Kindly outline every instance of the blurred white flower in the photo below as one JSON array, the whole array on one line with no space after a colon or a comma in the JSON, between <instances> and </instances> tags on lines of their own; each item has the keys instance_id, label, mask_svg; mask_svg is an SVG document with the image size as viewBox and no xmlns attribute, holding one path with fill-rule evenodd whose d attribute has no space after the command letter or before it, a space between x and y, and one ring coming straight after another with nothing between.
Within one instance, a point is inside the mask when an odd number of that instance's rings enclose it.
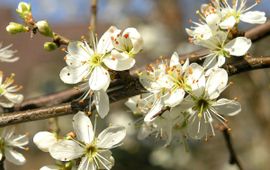
<instances>
[{"instance_id":1,"label":"blurred white flower","mask_svg":"<svg viewBox=\"0 0 270 170\"><path fill-rule=\"evenodd\" d=\"M23 165L26 161L25 157L20 153L15 150L15 148L19 148L25 150L29 149L25 147L28 143L28 139L26 135L15 135L14 132L15 129L13 127L9 128L7 127L5 128L4 128L0 138L0 160L4 157L9 161L14 164L19 165Z\"/></svg>"},{"instance_id":2,"label":"blurred white flower","mask_svg":"<svg viewBox=\"0 0 270 170\"><path fill-rule=\"evenodd\" d=\"M12 44L11 44L7 46L2 48L2 43L0 43L0 61L5 62L14 62L18 60L20 58L18 57L14 57L14 54L18 51L14 50L11 50L10 47L12 47Z\"/></svg>"},{"instance_id":3,"label":"blurred white flower","mask_svg":"<svg viewBox=\"0 0 270 170\"><path fill-rule=\"evenodd\" d=\"M15 74L11 74L10 76L6 78L4 82L3 81L3 73L4 72L0 71L0 106L8 108L13 107L15 103L16 104L21 103L23 100L23 96L24 95L15 93L15 92L19 91L22 87L22 86L15 85L11 86L11 85L14 81L14 78Z\"/></svg>"},{"instance_id":4,"label":"blurred white flower","mask_svg":"<svg viewBox=\"0 0 270 170\"><path fill-rule=\"evenodd\" d=\"M114 164L114 160L112 156L110 149L117 147L121 144L126 135L126 131L124 127L120 126L111 126L102 131L96 138L95 133L91 121L87 115L83 112L78 112L73 118L73 126L77 139L72 138L71 140L62 140L53 145L48 149L52 157L58 160L63 161L68 161L80 158L80 163L77 170L86 170L107 169L111 169Z\"/></svg>"}]
</instances>

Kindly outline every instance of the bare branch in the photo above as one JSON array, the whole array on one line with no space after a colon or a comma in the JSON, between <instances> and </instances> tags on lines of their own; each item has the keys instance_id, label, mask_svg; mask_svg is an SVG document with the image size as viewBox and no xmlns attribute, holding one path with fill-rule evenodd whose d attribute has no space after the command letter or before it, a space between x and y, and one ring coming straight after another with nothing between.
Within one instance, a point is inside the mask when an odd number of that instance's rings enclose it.
<instances>
[{"instance_id":1,"label":"bare branch","mask_svg":"<svg viewBox=\"0 0 270 170\"><path fill-rule=\"evenodd\" d=\"M94 32L92 33L96 33L97 18L97 4L98 0L91 0L91 17L90 22L91 30Z\"/></svg>"},{"instance_id":2,"label":"bare branch","mask_svg":"<svg viewBox=\"0 0 270 170\"><path fill-rule=\"evenodd\" d=\"M234 149L231 139L230 133L228 129L226 128L222 131L223 133L226 144L227 147L230 155L230 159L229 162L230 164L234 164L240 169L238 170L243 170L243 168L239 160L238 159L237 155Z\"/></svg>"}]
</instances>

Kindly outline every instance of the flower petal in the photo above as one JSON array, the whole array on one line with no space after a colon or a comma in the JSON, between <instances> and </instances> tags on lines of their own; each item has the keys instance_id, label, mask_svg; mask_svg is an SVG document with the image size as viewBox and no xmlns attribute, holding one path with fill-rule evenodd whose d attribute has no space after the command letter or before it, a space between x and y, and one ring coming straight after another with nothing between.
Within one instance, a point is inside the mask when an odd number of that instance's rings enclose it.
<instances>
[{"instance_id":1,"label":"flower petal","mask_svg":"<svg viewBox=\"0 0 270 170\"><path fill-rule=\"evenodd\" d=\"M245 13L241 15L240 16L240 20L247 23L254 24L264 24L266 22L267 18L265 16L265 12L257 11L250 11Z\"/></svg>"},{"instance_id":2,"label":"flower petal","mask_svg":"<svg viewBox=\"0 0 270 170\"><path fill-rule=\"evenodd\" d=\"M84 80L89 74L89 67L87 65L83 65L85 66L74 68L67 66L63 68L60 72L60 77L63 82L69 84L75 84L80 82Z\"/></svg>"},{"instance_id":3,"label":"flower petal","mask_svg":"<svg viewBox=\"0 0 270 170\"><path fill-rule=\"evenodd\" d=\"M7 99L13 103L21 103L23 101L24 97L22 94L19 94L9 93L8 92L3 95L7 98Z\"/></svg>"},{"instance_id":4,"label":"flower petal","mask_svg":"<svg viewBox=\"0 0 270 170\"><path fill-rule=\"evenodd\" d=\"M207 81L206 86L206 90L210 98L210 99L214 99L218 97L220 94L225 88L227 84L228 80L228 74L225 69L218 68L217 69L210 73L210 74Z\"/></svg>"},{"instance_id":5,"label":"flower petal","mask_svg":"<svg viewBox=\"0 0 270 170\"><path fill-rule=\"evenodd\" d=\"M23 165L26 161L25 157L20 153L10 148L5 148L5 155L6 159L16 165Z\"/></svg>"},{"instance_id":6,"label":"flower petal","mask_svg":"<svg viewBox=\"0 0 270 170\"><path fill-rule=\"evenodd\" d=\"M247 38L243 37L238 37L230 41L225 45L224 49L230 53L230 55L237 56L241 56L245 55L251 46L252 44L251 40Z\"/></svg>"},{"instance_id":7,"label":"flower petal","mask_svg":"<svg viewBox=\"0 0 270 170\"><path fill-rule=\"evenodd\" d=\"M101 54L105 54L109 52L113 49L113 45L111 39L111 37L115 35L120 33L122 31L120 30L114 26L111 26L101 37L97 45L97 53Z\"/></svg>"},{"instance_id":8,"label":"flower petal","mask_svg":"<svg viewBox=\"0 0 270 170\"><path fill-rule=\"evenodd\" d=\"M234 27L236 23L236 20L234 16L232 16L226 19L222 22L219 24L220 28L223 29L230 29Z\"/></svg>"},{"instance_id":9,"label":"flower petal","mask_svg":"<svg viewBox=\"0 0 270 170\"><path fill-rule=\"evenodd\" d=\"M33 139L33 141L37 146L38 148L44 152L48 152L49 151L49 147L50 147L57 142L57 140L56 135L50 132L46 131L42 131L40 132L36 133Z\"/></svg>"},{"instance_id":10,"label":"flower petal","mask_svg":"<svg viewBox=\"0 0 270 170\"><path fill-rule=\"evenodd\" d=\"M224 98L220 99L213 105L213 106L217 112L219 114L233 116L237 114L241 111L241 104L238 102L233 100L229 100Z\"/></svg>"},{"instance_id":11,"label":"flower petal","mask_svg":"<svg viewBox=\"0 0 270 170\"><path fill-rule=\"evenodd\" d=\"M87 144L89 144L93 141L94 137L93 127L90 118L83 112L79 111L78 113L74 115L73 120L73 127L77 137L79 140Z\"/></svg>"},{"instance_id":12,"label":"flower petal","mask_svg":"<svg viewBox=\"0 0 270 170\"><path fill-rule=\"evenodd\" d=\"M205 135L207 134L207 125L203 119L198 117L196 113L192 113L196 115L191 116L191 117L188 123L188 133L190 137L196 139L200 139Z\"/></svg>"},{"instance_id":13,"label":"flower petal","mask_svg":"<svg viewBox=\"0 0 270 170\"><path fill-rule=\"evenodd\" d=\"M98 166L100 169L104 169L108 170L112 168L114 166L114 162L115 162L113 157L111 156L112 154L113 153L109 150L103 150L105 151L101 151L99 152L97 158L98 156Z\"/></svg>"},{"instance_id":14,"label":"flower petal","mask_svg":"<svg viewBox=\"0 0 270 170\"><path fill-rule=\"evenodd\" d=\"M177 90L173 91L166 96L164 98L164 103L165 105L170 107L174 107L182 102L183 98L184 98L185 92L183 89L175 89Z\"/></svg>"},{"instance_id":15,"label":"flower petal","mask_svg":"<svg viewBox=\"0 0 270 170\"><path fill-rule=\"evenodd\" d=\"M84 154L84 149L77 143L71 140L63 140L56 143L49 148L50 155L55 159L62 161L68 161L79 158L80 157Z\"/></svg>"},{"instance_id":16,"label":"flower petal","mask_svg":"<svg viewBox=\"0 0 270 170\"><path fill-rule=\"evenodd\" d=\"M66 57L72 57L80 61L86 61L88 60L90 56L94 54L94 51L91 49L90 48L88 44L78 41L74 41L69 43L67 48L69 56ZM69 64L69 62L66 63Z\"/></svg>"},{"instance_id":17,"label":"flower petal","mask_svg":"<svg viewBox=\"0 0 270 170\"><path fill-rule=\"evenodd\" d=\"M109 98L107 94L104 90L100 90L98 91L94 91L94 99L96 108L99 115L102 119L106 117L105 116L109 113Z\"/></svg>"},{"instance_id":18,"label":"flower petal","mask_svg":"<svg viewBox=\"0 0 270 170\"><path fill-rule=\"evenodd\" d=\"M184 76L185 76L186 80L186 83L190 86L192 91L193 91L200 88L205 86L205 81L204 68L198 64L197 63L193 63L188 67L187 68L187 69Z\"/></svg>"},{"instance_id":19,"label":"flower petal","mask_svg":"<svg viewBox=\"0 0 270 170\"><path fill-rule=\"evenodd\" d=\"M149 122L154 120L157 114L162 110L163 106L162 102L160 101L162 100L157 100L159 101L156 101L153 105L151 109L146 115L144 119L145 122Z\"/></svg>"},{"instance_id":20,"label":"flower petal","mask_svg":"<svg viewBox=\"0 0 270 170\"><path fill-rule=\"evenodd\" d=\"M87 156L86 156L82 158L79 165L78 170L96 170L96 167L93 161L94 160L89 160Z\"/></svg>"},{"instance_id":21,"label":"flower petal","mask_svg":"<svg viewBox=\"0 0 270 170\"><path fill-rule=\"evenodd\" d=\"M126 135L126 130L124 126L110 126L104 130L99 134L97 144L99 148L108 149L113 148L118 145L122 142Z\"/></svg>"},{"instance_id":22,"label":"flower petal","mask_svg":"<svg viewBox=\"0 0 270 170\"><path fill-rule=\"evenodd\" d=\"M139 32L138 33L137 29L133 28L130 27L130 28L125 29L123 33L124 36L127 35L129 36L127 37L131 40L132 44L133 47L131 52L134 54L137 54L142 49L143 45L143 39Z\"/></svg>"},{"instance_id":23,"label":"flower petal","mask_svg":"<svg viewBox=\"0 0 270 170\"><path fill-rule=\"evenodd\" d=\"M59 170L59 166L53 165L47 165L49 166L44 166L39 169L41 170Z\"/></svg>"},{"instance_id":24,"label":"flower petal","mask_svg":"<svg viewBox=\"0 0 270 170\"><path fill-rule=\"evenodd\" d=\"M129 55L124 52L121 52L121 53L116 50L114 50L111 52L111 56L107 57L103 60L104 64L109 68L116 71L122 71L127 70L133 67L135 63L136 62L134 58L129 56Z\"/></svg>"},{"instance_id":25,"label":"flower petal","mask_svg":"<svg viewBox=\"0 0 270 170\"><path fill-rule=\"evenodd\" d=\"M91 90L100 90L102 89L106 90L110 83L110 76L108 71L101 66L96 66L90 76L89 81L89 85Z\"/></svg>"},{"instance_id":26,"label":"flower petal","mask_svg":"<svg viewBox=\"0 0 270 170\"><path fill-rule=\"evenodd\" d=\"M177 55L177 51L176 53L175 51L171 57L170 62L170 67L171 67L175 66L180 65L178 53Z\"/></svg>"}]
</instances>

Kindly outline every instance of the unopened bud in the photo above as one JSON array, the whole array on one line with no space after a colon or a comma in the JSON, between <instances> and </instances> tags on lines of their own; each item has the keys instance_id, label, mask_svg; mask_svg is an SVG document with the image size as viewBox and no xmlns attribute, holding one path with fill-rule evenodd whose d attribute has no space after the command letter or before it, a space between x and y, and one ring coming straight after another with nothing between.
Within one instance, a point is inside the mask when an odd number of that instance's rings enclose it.
<instances>
[{"instance_id":1,"label":"unopened bud","mask_svg":"<svg viewBox=\"0 0 270 170\"><path fill-rule=\"evenodd\" d=\"M18 5L18 9L17 7L16 11L20 16L23 20L24 19L30 14L31 14L31 5L25 2L20 2Z\"/></svg>"},{"instance_id":2,"label":"unopened bud","mask_svg":"<svg viewBox=\"0 0 270 170\"><path fill-rule=\"evenodd\" d=\"M58 48L57 44L53 42L45 42L44 45L44 49L48 51L52 51Z\"/></svg>"},{"instance_id":3,"label":"unopened bud","mask_svg":"<svg viewBox=\"0 0 270 170\"><path fill-rule=\"evenodd\" d=\"M14 34L22 32L26 32L28 31L28 27L25 26L21 24L13 22L10 22L8 26L6 27L6 31L10 33L10 34Z\"/></svg>"},{"instance_id":4,"label":"unopened bud","mask_svg":"<svg viewBox=\"0 0 270 170\"><path fill-rule=\"evenodd\" d=\"M38 21L36 24L37 27L39 32L43 35L45 36L52 37L53 37L53 33L47 21L45 20L41 20L43 21Z\"/></svg>"}]
</instances>

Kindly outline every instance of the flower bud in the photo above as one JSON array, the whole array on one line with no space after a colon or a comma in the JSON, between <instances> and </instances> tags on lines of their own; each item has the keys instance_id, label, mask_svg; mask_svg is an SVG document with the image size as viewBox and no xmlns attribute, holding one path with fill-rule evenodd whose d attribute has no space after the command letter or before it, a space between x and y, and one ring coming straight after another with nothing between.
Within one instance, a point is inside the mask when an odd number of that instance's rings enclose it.
<instances>
[{"instance_id":1,"label":"flower bud","mask_svg":"<svg viewBox=\"0 0 270 170\"><path fill-rule=\"evenodd\" d=\"M45 36L52 37L53 37L53 33L47 21L45 20L41 20L43 21L38 21L36 24L37 27L39 32L43 35Z\"/></svg>"},{"instance_id":2,"label":"flower bud","mask_svg":"<svg viewBox=\"0 0 270 170\"><path fill-rule=\"evenodd\" d=\"M18 8L16 10L18 14L19 14L22 19L25 19L30 13L31 15L31 5L25 2L21 2L18 4Z\"/></svg>"},{"instance_id":3,"label":"flower bud","mask_svg":"<svg viewBox=\"0 0 270 170\"><path fill-rule=\"evenodd\" d=\"M26 32L28 31L28 27L25 26L21 24L13 22L10 22L8 26L6 27L6 31L10 33L10 34L14 34L22 32Z\"/></svg>"},{"instance_id":4,"label":"flower bud","mask_svg":"<svg viewBox=\"0 0 270 170\"><path fill-rule=\"evenodd\" d=\"M44 45L44 49L48 51L52 51L58 48L57 44L53 42L45 42Z\"/></svg>"}]
</instances>

